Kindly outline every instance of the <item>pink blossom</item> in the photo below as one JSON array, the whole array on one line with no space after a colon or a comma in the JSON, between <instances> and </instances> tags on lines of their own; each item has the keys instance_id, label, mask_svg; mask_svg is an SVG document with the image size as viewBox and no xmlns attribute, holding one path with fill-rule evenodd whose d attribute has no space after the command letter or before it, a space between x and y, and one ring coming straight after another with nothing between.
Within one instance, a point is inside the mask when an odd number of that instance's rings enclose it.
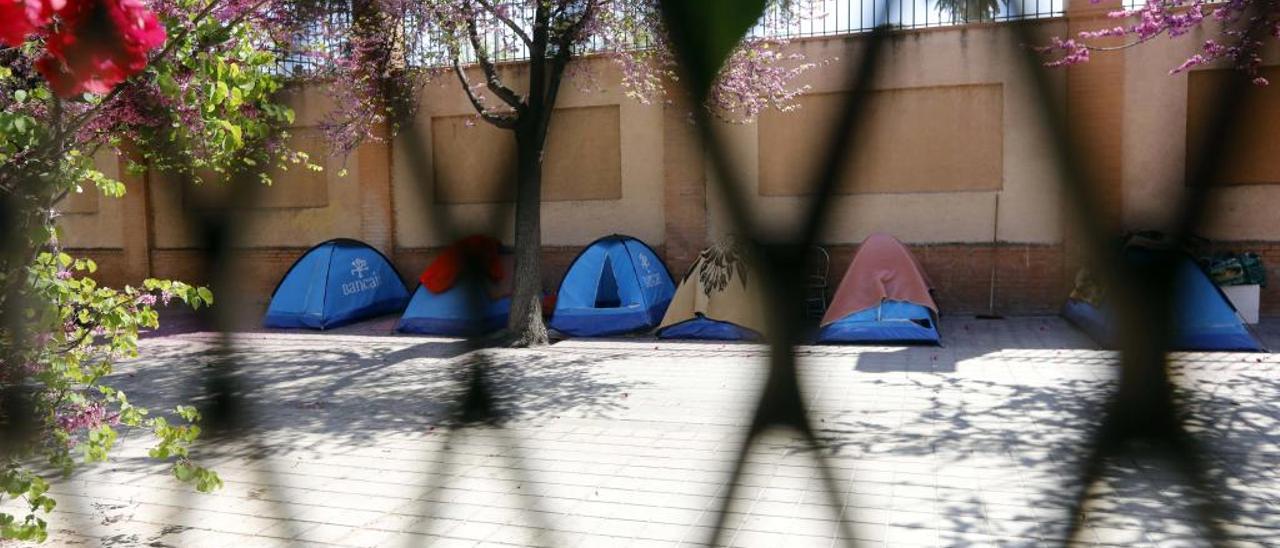
<instances>
[{"instance_id":1,"label":"pink blossom","mask_svg":"<svg viewBox=\"0 0 1280 548\"><path fill-rule=\"evenodd\" d=\"M1050 45L1035 49L1042 53L1058 56L1046 62L1047 66L1063 66L1089 61L1090 41L1103 38L1126 37L1131 39L1123 47L1136 45L1163 35L1172 38L1183 36L1205 27L1206 15L1221 25L1217 38L1204 41L1199 52L1190 56L1169 72L1177 74L1193 67L1227 60L1238 70L1251 77L1255 85L1267 85L1267 80L1259 76L1261 42L1251 37L1250 27L1268 31L1264 34L1280 39L1280 13L1263 0L1230 0L1209 6L1207 0L1150 0L1137 8L1114 11L1108 14L1111 18L1125 20L1127 24L1111 28L1078 33L1077 39L1052 38Z\"/></svg>"},{"instance_id":2,"label":"pink blossom","mask_svg":"<svg viewBox=\"0 0 1280 548\"><path fill-rule=\"evenodd\" d=\"M71 433L86 429L93 429L106 424L115 424L118 418L116 415L108 415L106 406L99 402L94 402L85 404L67 406L59 410L57 417L58 426L66 432Z\"/></svg>"}]
</instances>

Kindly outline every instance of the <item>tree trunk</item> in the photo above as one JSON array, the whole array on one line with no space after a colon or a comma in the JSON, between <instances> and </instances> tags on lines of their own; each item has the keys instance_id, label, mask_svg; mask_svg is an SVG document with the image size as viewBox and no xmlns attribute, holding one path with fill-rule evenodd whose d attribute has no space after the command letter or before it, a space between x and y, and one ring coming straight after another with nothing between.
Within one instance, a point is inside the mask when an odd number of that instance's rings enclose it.
<instances>
[{"instance_id":1,"label":"tree trunk","mask_svg":"<svg viewBox=\"0 0 1280 548\"><path fill-rule=\"evenodd\" d=\"M528 347L548 344L548 331L542 319L541 295L541 222L540 201L542 168L541 157L544 140L533 124L523 124L516 131L518 164L515 212L515 261L514 284L508 327L511 337L510 346ZM525 118L536 120L539 116L533 115Z\"/></svg>"}]
</instances>

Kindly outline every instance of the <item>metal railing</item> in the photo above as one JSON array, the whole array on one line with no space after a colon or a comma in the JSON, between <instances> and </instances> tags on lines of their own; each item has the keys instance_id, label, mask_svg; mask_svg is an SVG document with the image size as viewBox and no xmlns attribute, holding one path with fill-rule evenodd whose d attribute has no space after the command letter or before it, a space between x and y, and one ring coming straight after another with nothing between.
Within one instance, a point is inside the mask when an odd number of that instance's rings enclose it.
<instances>
[{"instance_id":1,"label":"metal railing","mask_svg":"<svg viewBox=\"0 0 1280 548\"><path fill-rule=\"evenodd\" d=\"M979 23L1051 18L1063 16L1068 0L814 0L792 4L788 9L772 5L749 35L757 39L789 39L867 33L881 25L896 29L925 29ZM313 53L281 52L280 73L292 77L305 77L325 65L324 56L342 52L349 46L333 36L349 36L351 2L339 2L327 20L304 29L296 42L300 49ZM451 60L449 51L438 38L442 33L419 15L403 17L405 61L410 68L431 68L448 66ZM491 25L481 38L487 55L493 62L517 62L528 59L528 51L511 30L499 25ZM619 50L641 50L652 46L652 38L630 36L625 43L616 43L596 38L579 46L579 54L603 53ZM533 18L532 8L525 7L511 13L511 18L527 30ZM477 61L476 53L470 44L458 44L458 53L463 64L473 64ZM623 14L635 18L657 14Z\"/></svg>"}]
</instances>

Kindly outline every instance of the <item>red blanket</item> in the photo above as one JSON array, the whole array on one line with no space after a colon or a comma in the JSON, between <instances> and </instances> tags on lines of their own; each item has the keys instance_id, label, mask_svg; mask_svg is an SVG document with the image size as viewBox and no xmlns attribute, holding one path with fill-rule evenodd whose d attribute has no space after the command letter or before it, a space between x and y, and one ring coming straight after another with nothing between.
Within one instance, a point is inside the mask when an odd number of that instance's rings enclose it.
<instances>
[{"instance_id":1,"label":"red blanket","mask_svg":"<svg viewBox=\"0 0 1280 548\"><path fill-rule=\"evenodd\" d=\"M489 281L493 283L501 282L507 275L500 254L501 243L496 239L483 235L472 235L457 241L440 253L424 271L418 280L433 293L442 293L452 288L465 265L469 263L477 265L486 270Z\"/></svg>"}]
</instances>

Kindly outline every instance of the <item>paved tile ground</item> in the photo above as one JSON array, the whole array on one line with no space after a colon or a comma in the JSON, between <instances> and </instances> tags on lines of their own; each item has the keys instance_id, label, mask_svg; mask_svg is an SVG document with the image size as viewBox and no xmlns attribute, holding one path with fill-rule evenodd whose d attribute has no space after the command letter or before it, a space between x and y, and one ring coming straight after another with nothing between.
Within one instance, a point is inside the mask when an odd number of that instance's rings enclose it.
<instances>
[{"instance_id":1,"label":"paved tile ground","mask_svg":"<svg viewBox=\"0 0 1280 548\"><path fill-rule=\"evenodd\" d=\"M727 483L766 372L764 347L746 344L659 343L651 340L565 341L540 351L486 350L502 424L451 431L445 417L463 389L459 380L478 356L456 340L384 336L386 320L324 334L246 333L233 338L246 396L247 435L235 441L206 444L200 453L226 480L226 488L212 495L193 494L144 459L145 439L135 433L122 438L120 457L55 485L61 505L53 524L52 545L119 546L487 546L516 545L632 547L699 545L708 541L722 504L729 500L721 544L736 546L834 546L851 539L859 546L1041 545L1059 543L1067 523L1066 502L1076 489L1082 443L1117 375L1112 353L1102 351L1058 318L1018 318L994 321L944 317L944 348L812 347L800 348L802 381L821 446L808 448L792 431L770 432L750 448L740 484ZM1225 529L1240 546L1280 546L1280 354L1178 354L1175 364L1193 415L1187 420L1214 449L1210 467L1219 495L1232 506ZM1083 541L1134 546L1199 546L1190 493L1159 457L1144 454L1111 461L1106 481L1094 488ZM143 359L121 367L120 383L139 401L159 406L197 392L200 375L226 357L216 352L217 335L196 332L146 339ZM1280 326L1263 327L1267 339L1280 343Z\"/></svg>"}]
</instances>

